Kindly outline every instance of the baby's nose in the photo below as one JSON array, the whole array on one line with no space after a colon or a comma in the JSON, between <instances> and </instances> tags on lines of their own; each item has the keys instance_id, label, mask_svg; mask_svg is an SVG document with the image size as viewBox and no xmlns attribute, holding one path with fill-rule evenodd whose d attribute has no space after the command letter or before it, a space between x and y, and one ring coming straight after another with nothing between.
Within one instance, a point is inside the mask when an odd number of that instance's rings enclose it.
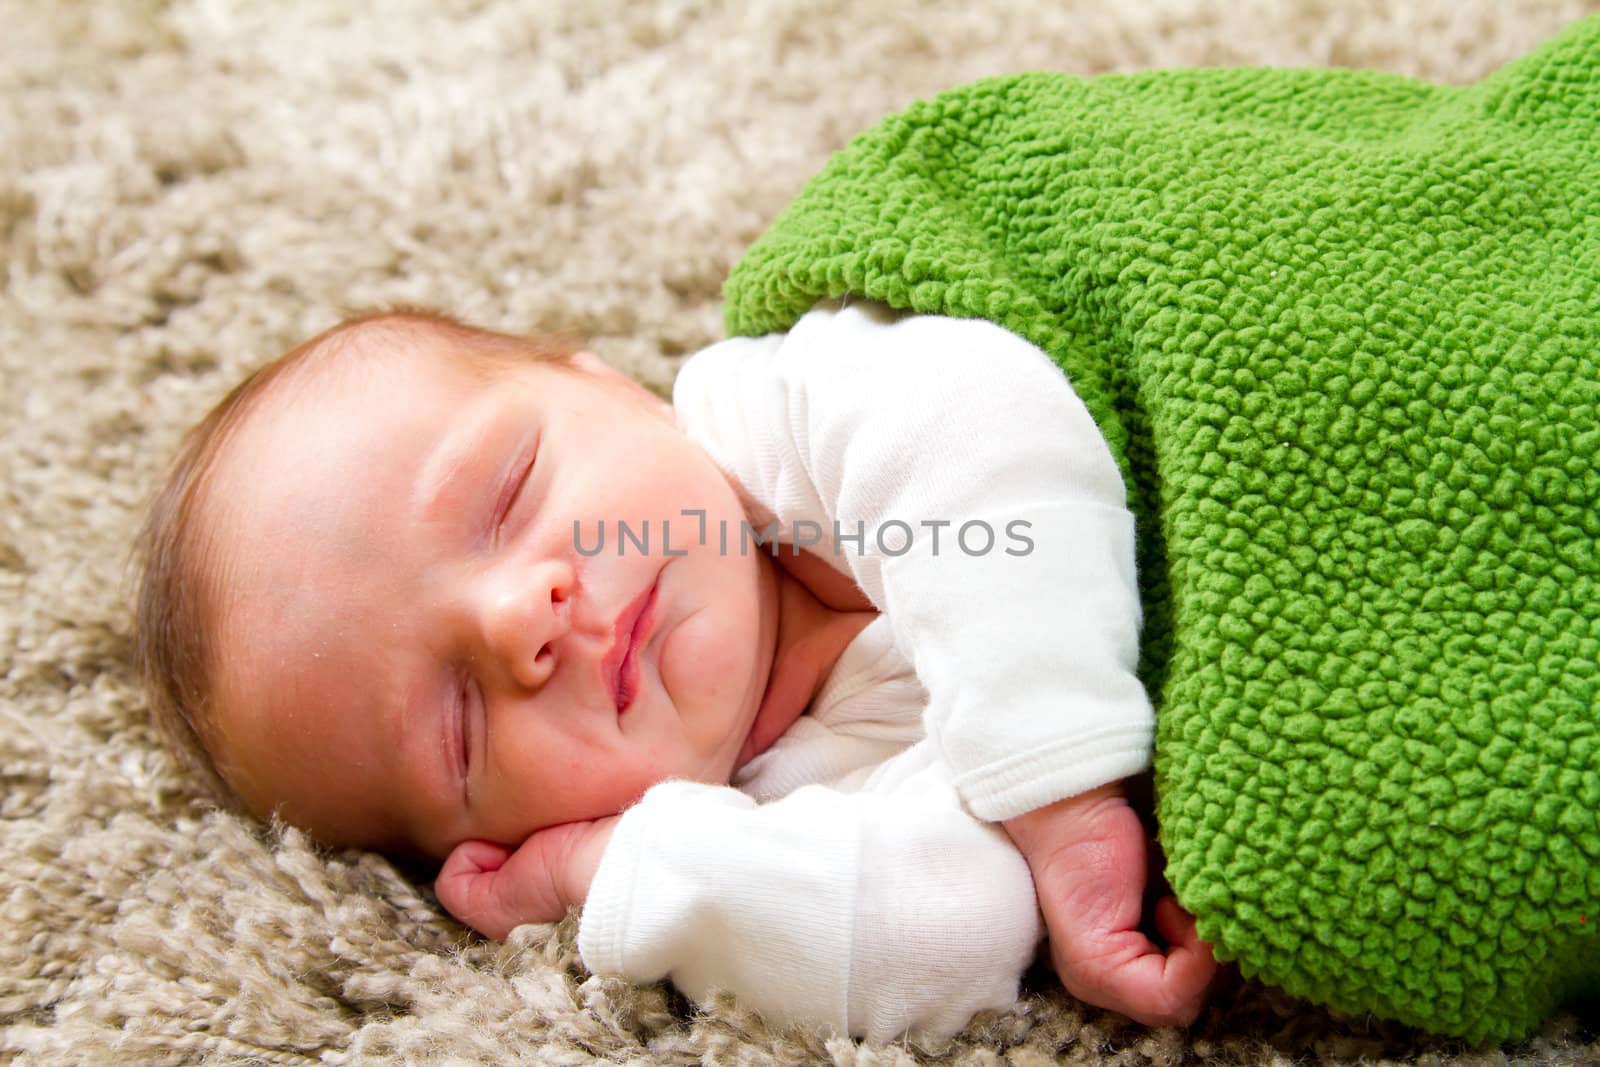
<instances>
[{"instance_id":1,"label":"baby's nose","mask_svg":"<svg viewBox=\"0 0 1600 1067\"><path fill-rule=\"evenodd\" d=\"M541 687L557 666L555 643L570 630L571 570L564 563L547 563L524 570L518 580L507 574L491 584L486 597L484 628L486 641L492 654L516 683L529 688Z\"/></svg>"}]
</instances>

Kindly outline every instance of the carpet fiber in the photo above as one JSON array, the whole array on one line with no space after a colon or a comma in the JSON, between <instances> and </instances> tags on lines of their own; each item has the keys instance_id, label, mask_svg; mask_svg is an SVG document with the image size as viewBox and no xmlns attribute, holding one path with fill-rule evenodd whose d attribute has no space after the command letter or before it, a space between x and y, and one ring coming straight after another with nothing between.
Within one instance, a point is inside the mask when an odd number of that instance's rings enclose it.
<instances>
[{"instance_id":1,"label":"carpet fiber","mask_svg":"<svg viewBox=\"0 0 1600 1067\"><path fill-rule=\"evenodd\" d=\"M611 363L664 392L682 355L718 337L720 282L740 252L833 149L887 111L979 75L1039 67L1083 73L1203 64L1343 65L1382 68L1451 83L1475 80L1600 3L1437 0L1385 4L1306 0L1124 4L1005 2L457 2L260 4L242 0L75 4L0 0L0 736L0 1055L25 1063L579 1063L1352 1064L1600 1064L1596 1023L1562 1015L1518 1046L1470 1049L1376 1020L1342 1017L1246 982L1227 988L1191 1030L1147 1030L1074 1003L1043 973L1015 1011L983 1018L948 1045L877 1048L769 1027L730 1001L696 1013L669 991L587 977L576 960L573 923L522 929L505 945L486 944L443 916L419 873L366 854L321 852L294 831L269 832L212 811L159 748L131 676L127 550L143 500L179 434L245 372L355 307L426 304L499 329L575 332Z\"/></svg>"}]
</instances>

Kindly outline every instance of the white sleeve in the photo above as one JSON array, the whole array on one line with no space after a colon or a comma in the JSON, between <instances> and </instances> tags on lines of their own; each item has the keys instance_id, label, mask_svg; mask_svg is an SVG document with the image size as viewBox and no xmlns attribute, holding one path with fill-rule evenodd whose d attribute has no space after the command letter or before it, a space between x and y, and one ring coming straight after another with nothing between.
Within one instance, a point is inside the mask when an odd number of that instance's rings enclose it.
<instances>
[{"instance_id":1,"label":"white sleeve","mask_svg":"<svg viewBox=\"0 0 1600 1067\"><path fill-rule=\"evenodd\" d=\"M681 371L673 398L681 427L779 523L782 540L805 541L820 523L822 542L808 547L853 579L889 619L898 645L930 693L925 725L969 811L985 820L1002 820L1140 771L1149 765L1155 715L1136 674L1140 612L1134 560L1134 532L1121 475L1094 421L1059 369L1034 345L989 322L918 316L898 319L879 304L813 310L787 334L727 340L696 355Z\"/></svg>"},{"instance_id":2,"label":"white sleeve","mask_svg":"<svg viewBox=\"0 0 1600 1067\"><path fill-rule=\"evenodd\" d=\"M621 817L596 874L581 918L577 945L590 971L643 983L667 978L697 1003L724 989L774 1023L824 1027L880 1043L905 1034L940 1038L959 1032L976 1012L1014 1004L1021 975L1033 957L1041 932L1028 865L999 830L962 812L945 780L942 805L931 790L904 795L848 794L813 785L762 806L732 788L681 782L660 783Z\"/></svg>"}]
</instances>

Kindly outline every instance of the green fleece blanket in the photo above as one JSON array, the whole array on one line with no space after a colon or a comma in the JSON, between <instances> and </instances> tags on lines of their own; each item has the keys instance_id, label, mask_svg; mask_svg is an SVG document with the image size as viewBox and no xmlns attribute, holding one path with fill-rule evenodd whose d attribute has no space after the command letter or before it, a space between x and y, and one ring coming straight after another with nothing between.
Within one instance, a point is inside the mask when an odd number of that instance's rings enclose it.
<instances>
[{"instance_id":1,"label":"green fleece blanket","mask_svg":"<svg viewBox=\"0 0 1600 1067\"><path fill-rule=\"evenodd\" d=\"M1158 703L1157 811L1172 885L1219 954L1261 980L1348 1011L1373 1013L1476 1041L1520 1036L1562 1004L1593 1004L1600 991L1600 211L1600 20L1586 20L1474 87L1441 87L1384 74L1343 70L1201 69L1091 79L1033 73L985 80L916 105L862 135L836 157L749 251L725 290L730 333L783 330L820 298L856 292L916 311L996 320L1050 352L1093 411L1128 479L1147 617L1141 673Z\"/></svg>"}]
</instances>

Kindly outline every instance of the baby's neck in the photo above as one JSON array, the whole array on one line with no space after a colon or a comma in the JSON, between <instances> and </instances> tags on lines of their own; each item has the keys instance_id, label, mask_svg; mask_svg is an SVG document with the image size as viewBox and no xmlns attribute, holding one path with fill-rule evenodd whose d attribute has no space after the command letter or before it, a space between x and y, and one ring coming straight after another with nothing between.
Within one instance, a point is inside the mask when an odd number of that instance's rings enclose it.
<instances>
[{"instance_id":1,"label":"baby's neck","mask_svg":"<svg viewBox=\"0 0 1600 1067\"><path fill-rule=\"evenodd\" d=\"M878 613L853 584L816 558L802 555L799 566L789 566L787 548L778 559L787 565L772 565L778 593L778 630L772 667L761 706L735 764L741 766L770 747L805 710L846 647ZM840 581L850 589L840 591Z\"/></svg>"}]
</instances>

